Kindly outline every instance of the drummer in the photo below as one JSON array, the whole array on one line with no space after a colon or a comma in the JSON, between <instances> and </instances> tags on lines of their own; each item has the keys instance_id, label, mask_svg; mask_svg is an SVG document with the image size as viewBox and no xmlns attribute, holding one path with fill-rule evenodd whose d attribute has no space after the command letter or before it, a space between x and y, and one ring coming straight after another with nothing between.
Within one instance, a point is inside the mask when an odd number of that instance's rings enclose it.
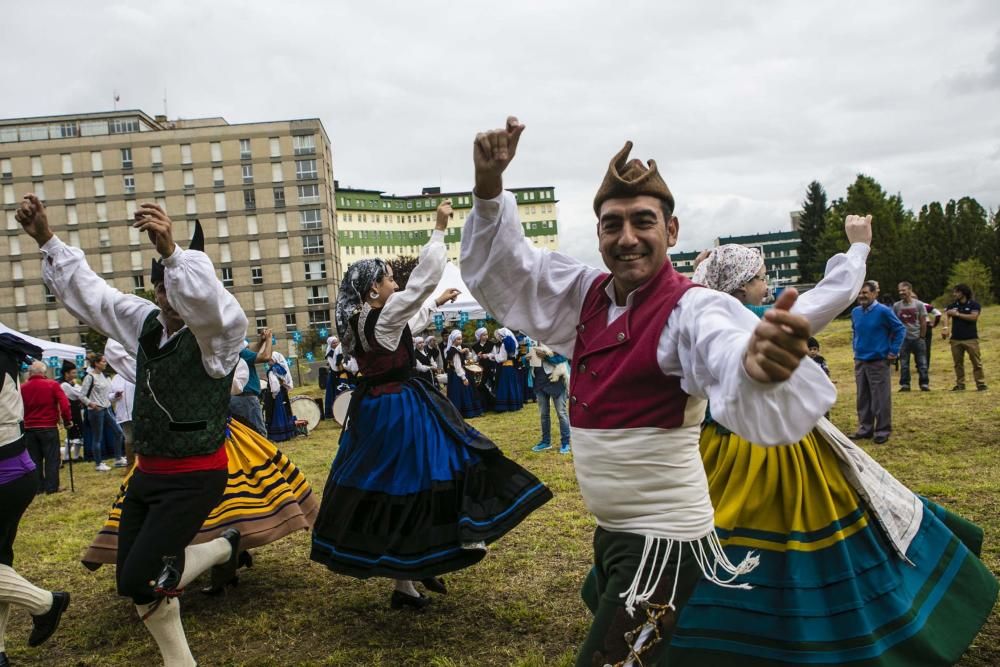
<instances>
[{"instance_id":1,"label":"drummer","mask_svg":"<svg viewBox=\"0 0 1000 667\"><path fill-rule=\"evenodd\" d=\"M474 385L470 381L467 371L473 367L481 372L481 368L465 361L465 350L461 347L462 339L462 333L461 329L454 329L449 336L444 353L445 365L448 377L447 384L447 396L452 403L465 419L479 416L483 414L483 408Z\"/></svg>"}]
</instances>

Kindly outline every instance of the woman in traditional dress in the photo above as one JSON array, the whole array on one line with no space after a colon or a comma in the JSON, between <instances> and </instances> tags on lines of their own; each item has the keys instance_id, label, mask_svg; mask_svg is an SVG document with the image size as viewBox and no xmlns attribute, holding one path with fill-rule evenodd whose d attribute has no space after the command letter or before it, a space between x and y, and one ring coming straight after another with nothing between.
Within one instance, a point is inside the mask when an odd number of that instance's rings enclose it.
<instances>
[{"instance_id":1,"label":"woman in traditional dress","mask_svg":"<svg viewBox=\"0 0 1000 667\"><path fill-rule=\"evenodd\" d=\"M269 362L267 374L267 388L265 392L264 408L269 439L274 442L282 442L290 439L296 436L295 418L291 408L288 392L293 385L290 371L283 357L280 353L275 352Z\"/></svg>"},{"instance_id":2,"label":"woman in traditional dress","mask_svg":"<svg viewBox=\"0 0 1000 667\"><path fill-rule=\"evenodd\" d=\"M244 423L231 419L228 425L228 435L224 444L228 460L228 480L222 499L210 513L191 544L198 544L212 540L225 528L234 527L241 533L239 565L246 567L253 563L247 550L266 545L298 530L307 530L312 527L320 505L308 481L294 463L269 440ZM103 564L115 564L122 505L128 490L132 470L124 480L104 525L81 559L89 569L95 570ZM116 370L128 381L134 381L136 363L119 342L110 339L104 352ZM233 381L231 395L240 395L249 377L247 362L239 359ZM226 581L214 580L202 592L215 593L237 582L236 578Z\"/></svg>"},{"instance_id":3,"label":"woman in traditional dress","mask_svg":"<svg viewBox=\"0 0 1000 667\"><path fill-rule=\"evenodd\" d=\"M72 424L67 430L65 447L62 458L64 462L71 458L75 461L82 460L84 435L83 420L84 411L78 381L78 371L76 365L69 361L63 360L61 374L61 388L69 401L72 419Z\"/></svg>"},{"instance_id":4,"label":"woman in traditional dress","mask_svg":"<svg viewBox=\"0 0 1000 667\"><path fill-rule=\"evenodd\" d=\"M432 307L457 298L458 290L447 290L431 301L447 260L443 234L451 214L450 200L438 206L436 227L409 278L406 290L397 292L391 266L379 259L363 260L351 265L341 285L336 310L337 324L345 349L353 351L363 375L352 401L324 492L312 544L311 558L334 571L360 578L379 576L396 580L390 606L424 608L430 599L417 591L414 581L442 594L446 589L439 575L470 566L485 557L486 545L500 538L551 497L551 492L530 473L504 456L495 444L464 422L452 404L425 381L413 376L413 347L411 330L424 330L431 319Z\"/></svg>"},{"instance_id":5,"label":"woman in traditional dress","mask_svg":"<svg viewBox=\"0 0 1000 667\"><path fill-rule=\"evenodd\" d=\"M518 343L512 332L505 327L500 327L495 332L495 338L498 344L495 356L498 367L497 373L496 400L495 408L496 412L517 411L523 408L524 401L524 391L521 377L516 366L517 359Z\"/></svg>"},{"instance_id":6,"label":"woman in traditional dress","mask_svg":"<svg viewBox=\"0 0 1000 667\"><path fill-rule=\"evenodd\" d=\"M328 366L328 371L325 389L324 404L324 418L329 419L333 418L332 406L337 394L338 377L338 370L336 360L336 351L339 345L339 339L335 336L329 336L326 342L325 358Z\"/></svg>"},{"instance_id":7,"label":"woman in traditional dress","mask_svg":"<svg viewBox=\"0 0 1000 667\"><path fill-rule=\"evenodd\" d=\"M715 511L716 529L729 561L739 562L752 551L760 558L758 567L741 578L749 590L700 584L679 616L667 659L670 665L809 665L924 666L949 665L959 660L990 613L997 596L997 581L978 558L983 531L925 498L914 495L824 418L806 438L788 446L762 447L745 440L708 417L701 436L701 450ZM849 217L845 225L852 248L829 261L823 281L801 296L792 310L808 318L815 334L852 303L864 279L871 235L870 218ZM715 248L696 270L694 282L731 294L760 315L768 308L760 306L767 292L765 265L759 250L729 244Z\"/></svg>"},{"instance_id":8,"label":"woman in traditional dress","mask_svg":"<svg viewBox=\"0 0 1000 667\"><path fill-rule=\"evenodd\" d=\"M477 388L470 380L466 371L464 350L461 346L462 338L462 330L456 329L450 333L443 355L447 371L447 397L465 420L483 415L483 409Z\"/></svg>"}]
</instances>

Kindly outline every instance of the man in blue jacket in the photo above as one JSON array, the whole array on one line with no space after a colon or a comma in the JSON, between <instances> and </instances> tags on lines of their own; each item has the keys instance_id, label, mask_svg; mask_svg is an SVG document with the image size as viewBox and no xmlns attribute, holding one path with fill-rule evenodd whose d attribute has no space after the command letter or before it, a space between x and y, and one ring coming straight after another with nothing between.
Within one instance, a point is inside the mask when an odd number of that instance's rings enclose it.
<instances>
[{"instance_id":1,"label":"man in blue jacket","mask_svg":"<svg viewBox=\"0 0 1000 667\"><path fill-rule=\"evenodd\" d=\"M890 364L898 355L905 336L905 326L890 308L877 301L879 289L877 282L871 280L864 282L858 298L858 305L851 312L859 427L853 438L864 439L874 437L875 444L884 444L891 434L891 391Z\"/></svg>"}]
</instances>

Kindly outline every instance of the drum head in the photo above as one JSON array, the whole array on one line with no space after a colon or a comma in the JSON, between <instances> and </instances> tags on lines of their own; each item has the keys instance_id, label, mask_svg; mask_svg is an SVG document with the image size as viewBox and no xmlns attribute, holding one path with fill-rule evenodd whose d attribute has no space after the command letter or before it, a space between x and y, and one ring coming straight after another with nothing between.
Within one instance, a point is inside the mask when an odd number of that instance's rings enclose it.
<instances>
[{"instance_id":1,"label":"drum head","mask_svg":"<svg viewBox=\"0 0 1000 667\"><path fill-rule=\"evenodd\" d=\"M465 365L465 369L470 372L475 373L482 373L483 371L482 367L477 364L470 363Z\"/></svg>"},{"instance_id":2,"label":"drum head","mask_svg":"<svg viewBox=\"0 0 1000 667\"><path fill-rule=\"evenodd\" d=\"M293 415L298 419L306 420L309 431L313 431L318 425L322 417L322 410L317 404L315 400L307 396L298 396L290 399L290 404Z\"/></svg>"},{"instance_id":3,"label":"drum head","mask_svg":"<svg viewBox=\"0 0 1000 667\"><path fill-rule=\"evenodd\" d=\"M448 378L447 374L438 374L436 377L438 382L443 385L447 384L448 380Z\"/></svg>"},{"instance_id":4,"label":"drum head","mask_svg":"<svg viewBox=\"0 0 1000 667\"><path fill-rule=\"evenodd\" d=\"M336 422L342 426L344 426L346 420L353 391L345 391L338 396L334 402L332 408L334 418Z\"/></svg>"}]
</instances>

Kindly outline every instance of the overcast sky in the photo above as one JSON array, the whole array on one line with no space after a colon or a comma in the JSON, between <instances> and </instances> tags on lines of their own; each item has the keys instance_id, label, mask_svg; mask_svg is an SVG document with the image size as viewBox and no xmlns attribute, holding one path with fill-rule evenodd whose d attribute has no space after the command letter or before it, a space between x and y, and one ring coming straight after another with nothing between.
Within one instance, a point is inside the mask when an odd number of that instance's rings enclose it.
<instances>
[{"instance_id":1,"label":"overcast sky","mask_svg":"<svg viewBox=\"0 0 1000 667\"><path fill-rule=\"evenodd\" d=\"M114 89L121 95L120 107L162 114L166 89L170 117L222 116L234 123L319 116L332 140L335 175L342 185L409 195L427 184L458 191L472 187L471 142L476 131L502 125L507 114L516 114L528 125L506 179L507 186L551 185L557 189L562 250L598 263L591 201L609 160L627 138L636 142L632 157L655 158L676 199L683 250L707 247L719 235L785 230L811 179L821 181L832 198L841 196L859 171L873 176L914 210L925 202L972 195L987 207L1000 207L1000 3L994 1L819 2L574 2L545 0L496 2L238 2L86 3L7 0L0 8L5 31L0 68L6 91L0 111L2 118L110 110Z\"/></svg>"}]
</instances>

